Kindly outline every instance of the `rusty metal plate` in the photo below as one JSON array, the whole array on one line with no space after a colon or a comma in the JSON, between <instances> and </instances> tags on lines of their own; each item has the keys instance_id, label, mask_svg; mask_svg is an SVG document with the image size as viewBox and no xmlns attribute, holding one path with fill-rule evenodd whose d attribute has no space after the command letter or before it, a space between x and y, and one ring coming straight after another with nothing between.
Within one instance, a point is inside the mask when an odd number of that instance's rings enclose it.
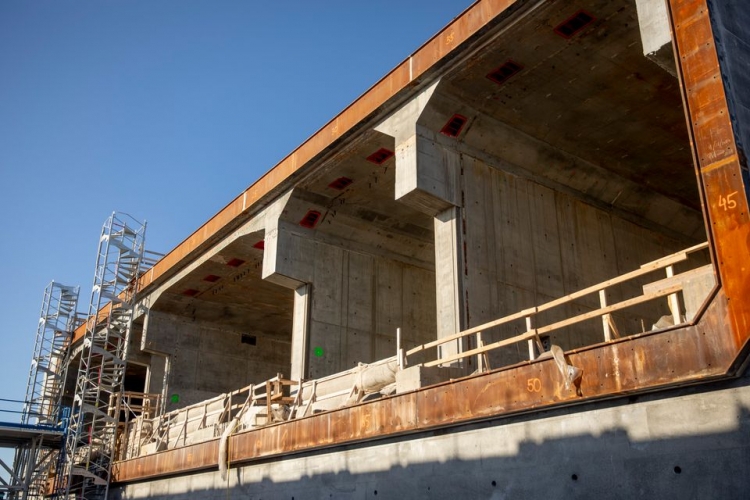
<instances>
[{"instance_id":1,"label":"rusty metal plate","mask_svg":"<svg viewBox=\"0 0 750 500\"><path fill-rule=\"evenodd\" d=\"M230 439L229 458L232 465L260 459L427 430L563 405L651 390L660 387L694 383L728 375L738 352L724 322L727 312L727 300L723 293L719 292L697 325L664 332L644 334L568 352L569 363L584 370L580 385L565 388L562 376L553 360L529 362L399 395L237 434ZM120 483L165 475L217 467L218 439L208 442L116 463L112 480Z\"/></svg>"},{"instance_id":2,"label":"rusty metal plate","mask_svg":"<svg viewBox=\"0 0 750 500\"><path fill-rule=\"evenodd\" d=\"M750 336L750 231L750 216L732 127L706 0L670 0L672 23L679 55L678 60L681 72L683 89L698 165L707 218L707 227L710 232L721 282L728 301L727 328L731 329L736 347L744 345Z\"/></svg>"}]
</instances>

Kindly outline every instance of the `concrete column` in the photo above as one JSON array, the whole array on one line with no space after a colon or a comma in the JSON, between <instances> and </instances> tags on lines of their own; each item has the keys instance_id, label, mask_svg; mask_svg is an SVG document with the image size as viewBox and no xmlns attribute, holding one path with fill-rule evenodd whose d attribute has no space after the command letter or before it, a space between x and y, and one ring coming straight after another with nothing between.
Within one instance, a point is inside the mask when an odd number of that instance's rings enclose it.
<instances>
[{"instance_id":1,"label":"concrete column","mask_svg":"<svg viewBox=\"0 0 750 500\"><path fill-rule=\"evenodd\" d=\"M425 90L377 126L376 130L395 138L396 168L395 199L434 217L437 338L447 337L467 327L465 288L465 270L463 252L464 245L461 215L460 186L461 173L460 154L446 144L434 127L435 117L442 114L432 109L437 98L436 90L438 82ZM440 353L445 356L466 350L465 341L455 341L442 346ZM454 367L468 367L469 361L454 363Z\"/></svg>"},{"instance_id":2,"label":"concrete column","mask_svg":"<svg viewBox=\"0 0 750 500\"><path fill-rule=\"evenodd\" d=\"M292 340L291 365L291 371L290 376L292 380L300 380L307 377L307 360L309 332L310 307L311 303L311 286L308 284L304 284L295 289Z\"/></svg>"},{"instance_id":3,"label":"concrete column","mask_svg":"<svg viewBox=\"0 0 750 500\"><path fill-rule=\"evenodd\" d=\"M304 232L311 232L282 219L284 209L291 198L291 192L274 203L278 205L274 217L267 217L264 245L265 244L262 274L263 279L294 290L294 303L292 336L290 377L294 380L304 379L309 376L310 337L311 333L309 325L312 293L311 285L314 275L315 242Z\"/></svg>"},{"instance_id":4,"label":"concrete column","mask_svg":"<svg viewBox=\"0 0 750 500\"><path fill-rule=\"evenodd\" d=\"M167 358L168 357L156 354L151 354L151 361L148 367L147 383L146 384L145 393L162 394L162 398L167 395L163 394L165 377L166 373Z\"/></svg>"},{"instance_id":5,"label":"concrete column","mask_svg":"<svg viewBox=\"0 0 750 500\"><path fill-rule=\"evenodd\" d=\"M435 236L436 294L437 330L438 338L445 337L462 330L466 327L464 258L463 249L463 236L461 216L461 209L457 207L452 207L437 215L434 222ZM466 350L466 342L457 340L443 345L438 349L442 357Z\"/></svg>"}]
</instances>

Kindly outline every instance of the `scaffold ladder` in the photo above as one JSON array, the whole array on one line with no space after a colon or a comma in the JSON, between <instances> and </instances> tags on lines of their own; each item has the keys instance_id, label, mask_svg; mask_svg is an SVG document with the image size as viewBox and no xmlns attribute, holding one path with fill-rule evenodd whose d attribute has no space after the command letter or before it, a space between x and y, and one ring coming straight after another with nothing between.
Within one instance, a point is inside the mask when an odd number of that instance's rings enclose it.
<instances>
[{"instance_id":1,"label":"scaffold ladder","mask_svg":"<svg viewBox=\"0 0 750 500\"><path fill-rule=\"evenodd\" d=\"M60 418L60 407L65 374L65 357L72 333L76 326L76 312L79 293L79 287L68 286L52 281L45 289L29 375L25 400L26 402L22 417L22 424L31 424L57 426Z\"/></svg>"},{"instance_id":2,"label":"scaffold ladder","mask_svg":"<svg viewBox=\"0 0 750 500\"><path fill-rule=\"evenodd\" d=\"M55 489L58 496L75 494L76 499L105 499L108 491L119 413L116 408L110 408L122 391L126 364L128 339L133 315L138 276L144 251L146 224L137 221L128 215L115 212L107 220L102 228L85 334L82 344L69 430L66 440L66 472L58 479Z\"/></svg>"},{"instance_id":3,"label":"scaffold ladder","mask_svg":"<svg viewBox=\"0 0 750 500\"><path fill-rule=\"evenodd\" d=\"M66 373L66 354L72 334L77 324L77 305L79 294L79 286L68 286L52 281L45 289L37 330L21 420L23 425L43 429L57 430L63 427L62 422L63 415L61 404ZM58 450L42 448L40 436L17 448L14 463L13 476L19 478L23 486L19 498L30 499L43 498L48 477L57 463Z\"/></svg>"}]
</instances>

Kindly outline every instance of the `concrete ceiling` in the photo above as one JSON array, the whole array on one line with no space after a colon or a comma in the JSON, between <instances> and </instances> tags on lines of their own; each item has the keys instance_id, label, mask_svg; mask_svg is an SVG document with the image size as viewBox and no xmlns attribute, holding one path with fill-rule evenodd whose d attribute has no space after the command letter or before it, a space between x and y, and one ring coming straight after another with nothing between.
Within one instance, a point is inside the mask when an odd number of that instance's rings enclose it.
<instances>
[{"instance_id":1,"label":"concrete ceiling","mask_svg":"<svg viewBox=\"0 0 750 500\"><path fill-rule=\"evenodd\" d=\"M681 97L677 80L643 55L634 0L563 0L547 2L492 42L492 47L467 61L445 78L445 92L483 115L508 125L553 147L592 163L610 172L670 198L696 210L700 207ZM568 40L556 33L554 28L581 10L595 17L594 21ZM521 70L502 84L493 83L486 75L510 60L521 66Z\"/></svg>"},{"instance_id":2,"label":"concrete ceiling","mask_svg":"<svg viewBox=\"0 0 750 500\"><path fill-rule=\"evenodd\" d=\"M261 279L263 249L256 247L263 239L263 232L256 232L239 238L221 250L186 276L168 288L152 306L153 310L181 316L199 322L209 323L214 326L259 336L271 336L278 340L290 340L292 327L293 291Z\"/></svg>"},{"instance_id":3,"label":"concrete ceiling","mask_svg":"<svg viewBox=\"0 0 750 500\"><path fill-rule=\"evenodd\" d=\"M439 131L453 113L465 114L470 120L455 141L502 160L515 161L507 154L514 141L499 132L501 127L513 130L557 152L580 159L590 170L561 170L559 158L552 155L535 157L534 176L545 177L613 205L612 193L623 192L630 184L631 200L623 198L621 208L663 226L673 218L691 219L690 223L672 227L691 238L695 227L703 231L691 154L677 79L643 56L634 0L551 0L492 40L491 45L449 71L441 81L429 128ZM393 139L370 129L342 146L313 172L297 182L293 196L282 218L298 224L311 209L320 212L313 238L341 243L363 251L384 254L429 268L434 267L433 218L394 200L395 159L391 157L378 165L366 158L382 149L394 151ZM292 325L293 292L261 279L263 250L255 246L264 239L261 231L233 242L168 289L156 303L154 309L239 330L288 337ZM596 19L569 39L555 33L555 27L582 9ZM501 84L491 81L486 75L511 59L523 69ZM609 186L589 193L581 185L580 176L588 176L587 185ZM668 198L681 208L676 210L652 199ZM229 265L234 258L244 261L237 266ZM345 187L334 185L343 179Z\"/></svg>"}]
</instances>

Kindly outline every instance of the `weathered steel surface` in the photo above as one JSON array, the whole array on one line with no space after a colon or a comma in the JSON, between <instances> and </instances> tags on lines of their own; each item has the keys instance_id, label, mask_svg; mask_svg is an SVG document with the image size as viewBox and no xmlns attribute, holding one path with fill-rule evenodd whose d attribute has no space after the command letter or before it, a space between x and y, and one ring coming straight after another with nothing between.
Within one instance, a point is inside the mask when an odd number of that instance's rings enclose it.
<instances>
[{"instance_id":1,"label":"weathered steel surface","mask_svg":"<svg viewBox=\"0 0 750 500\"><path fill-rule=\"evenodd\" d=\"M725 296L719 291L698 325L666 332L632 337L571 352L568 356L571 364L584 370L580 387L565 388L562 377L553 360L536 361L400 395L238 434L231 438L229 448L230 464L292 453L415 432L557 406L655 389L661 387L691 383L727 375L737 353L732 337L726 334L724 321L727 311ZM125 482L217 466L218 441L214 441L116 463L113 474L115 482Z\"/></svg>"},{"instance_id":2,"label":"weathered steel surface","mask_svg":"<svg viewBox=\"0 0 750 500\"><path fill-rule=\"evenodd\" d=\"M738 154L728 108L706 0L670 0L674 33L679 55L678 60L681 71L683 87L703 195L703 201L722 286L729 302L726 322L737 347L746 343L750 334L750 260L748 256L750 247L750 224L747 201L743 184Z\"/></svg>"}]
</instances>

